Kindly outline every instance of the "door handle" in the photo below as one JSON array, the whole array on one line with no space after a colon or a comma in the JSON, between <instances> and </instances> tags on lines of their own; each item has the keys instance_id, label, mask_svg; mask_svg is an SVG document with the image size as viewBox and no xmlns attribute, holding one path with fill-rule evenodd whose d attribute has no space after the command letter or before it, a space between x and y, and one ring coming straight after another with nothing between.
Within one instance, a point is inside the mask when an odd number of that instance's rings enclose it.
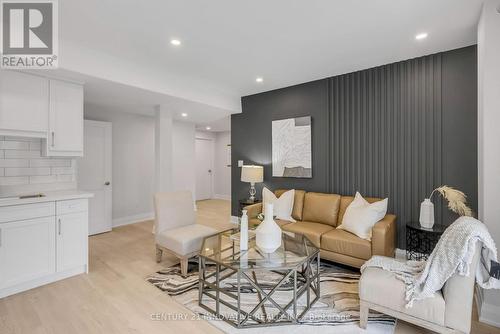
<instances>
[{"instance_id":1,"label":"door handle","mask_svg":"<svg viewBox=\"0 0 500 334\"><path fill-rule=\"evenodd\" d=\"M210 169L207 171L210 173L212 173L212 170Z\"/></svg>"},{"instance_id":2,"label":"door handle","mask_svg":"<svg viewBox=\"0 0 500 334\"><path fill-rule=\"evenodd\" d=\"M61 220L59 217L58 222L58 235L61 235Z\"/></svg>"},{"instance_id":3,"label":"door handle","mask_svg":"<svg viewBox=\"0 0 500 334\"><path fill-rule=\"evenodd\" d=\"M51 133L51 142L52 142L51 146L54 147L55 145L55 133L53 130Z\"/></svg>"},{"instance_id":4,"label":"door handle","mask_svg":"<svg viewBox=\"0 0 500 334\"><path fill-rule=\"evenodd\" d=\"M104 185L109 186L110 184L109 180L108 182L107 180L104 184Z\"/></svg>"}]
</instances>

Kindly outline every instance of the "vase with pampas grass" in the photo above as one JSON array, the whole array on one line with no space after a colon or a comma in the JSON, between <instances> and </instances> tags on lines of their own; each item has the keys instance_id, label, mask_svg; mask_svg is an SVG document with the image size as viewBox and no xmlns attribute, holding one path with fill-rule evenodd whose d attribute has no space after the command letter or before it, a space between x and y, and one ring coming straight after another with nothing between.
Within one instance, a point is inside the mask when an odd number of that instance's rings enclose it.
<instances>
[{"instance_id":1,"label":"vase with pampas grass","mask_svg":"<svg viewBox=\"0 0 500 334\"><path fill-rule=\"evenodd\" d=\"M428 228L432 228L434 224L434 205L431 200L434 193L437 192L441 194L443 198L448 201L448 208L452 211L456 213L461 216L472 216L472 211L466 204L466 195L462 192L458 190L448 186L444 185L437 188L432 191L429 198L425 198L421 204L420 211L420 217L419 221L422 227Z\"/></svg>"}]
</instances>

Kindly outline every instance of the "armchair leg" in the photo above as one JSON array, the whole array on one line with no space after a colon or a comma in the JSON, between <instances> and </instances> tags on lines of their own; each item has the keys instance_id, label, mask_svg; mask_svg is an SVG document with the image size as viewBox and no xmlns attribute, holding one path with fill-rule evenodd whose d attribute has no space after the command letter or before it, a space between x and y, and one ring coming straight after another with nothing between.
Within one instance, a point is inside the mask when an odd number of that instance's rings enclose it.
<instances>
[{"instance_id":1,"label":"armchair leg","mask_svg":"<svg viewBox=\"0 0 500 334\"><path fill-rule=\"evenodd\" d=\"M359 326L363 329L367 329L367 325L369 310L368 306L362 301L360 301L360 322Z\"/></svg>"},{"instance_id":2,"label":"armchair leg","mask_svg":"<svg viewBox=\"0 0 500 334\"><path fill-rule=\"evenodd\" d=\"M156 249L156 262L159 263L161 262L162 258L162 256L163 250L158 247Z\"/></svg>"},{"instance_id":3,"label":"armchair leg","mask_svg":"<svg viewBox=\"0 0 500 334\"><path fill-rule=\"evenodd\" d=\"M188 268L188 258L186 257L180 259L181 273L182 276L185 277L187 276Z\"/></svg>"}]
</instances>

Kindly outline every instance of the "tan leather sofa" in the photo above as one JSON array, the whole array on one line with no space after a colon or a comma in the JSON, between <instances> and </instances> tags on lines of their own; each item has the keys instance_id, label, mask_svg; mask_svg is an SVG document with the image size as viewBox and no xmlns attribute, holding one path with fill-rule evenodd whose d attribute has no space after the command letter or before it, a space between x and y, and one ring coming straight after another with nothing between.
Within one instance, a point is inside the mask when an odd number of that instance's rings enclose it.
<instances>
[{"instance_id":1,"label":"tan leather sofa","mask_svg":"<svg viewBox=\"0 0 500 334\"><path fill-rule=\"evenodd\" d=\"M363 263L374 255L394 256L396 243L396 216L388 213L381 221L377 222L373 228L371 241L362 239L353 234L337 228L341 223L346 209L353 200L354 196L343 196L335 194L308 192L301 190L295 190L295 198L292 216L297 222L278 220L277 222L283 230L303 234L316 246L320 248L320 256L325 259L355 267L361 267ZM250 225L260 224L260 220L256 218L262 211L262 203L246 206ZM275 195L279 198L286 190L276 190ZM365 198L371 203L382 199L376 198Z\"/></svg>"}]
</instances>

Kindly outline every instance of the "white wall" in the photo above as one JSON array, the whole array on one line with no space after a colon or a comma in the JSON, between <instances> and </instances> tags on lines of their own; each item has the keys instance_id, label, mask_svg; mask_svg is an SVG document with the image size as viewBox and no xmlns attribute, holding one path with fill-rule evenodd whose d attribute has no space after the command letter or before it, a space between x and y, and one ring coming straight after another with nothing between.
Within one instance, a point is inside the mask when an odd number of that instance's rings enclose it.
<instances>
[{"instance_id":1,"label":"white wall","mask_svg":"<svg viewBox=\"0 0 500 334\"><path fill-rule=\"evenodd\" d=\"M155 160L154 147L154 135L155 123L153 117L125 113L117 111L107 110L91 105L85 105L85 119L111 122L113 127L112 142L112 168L113 188L112 213L114 226L152 217L153 213L152 195L154 191Z\"/></svg>"},{"instance_id":2,"label":"white wall","mask_svg":"<svg viewBox=\"0 0 500 334\"><path fill-rule=\"evenodd\" d=\"M111 122L113 126L112 150L113 178L113 222L114 226L150 219L154 216L152 199L155 191L155 117L127 113L114 110L108 110L95 105L85 105L85 119ZM195 124L173 121L173 190L191 190L194 194L195 188Z\"/></svg>"},{"instance_id":3,"label":"white wall","mask_svg":"<svg viewBox=\"0 0 500 334\"><path fill-rule=\"evenodd\" d=\"M217 132L215 139L215 157L214 170L215 174L214 187L214 197L224 199L230 200L231 196L231 167L227 167L230 165L230 151L231 137L231 132Z\"/></svg>"},{"instance_id":4,"label":"white wall","mask_svg":"<svg viewBox=\"0 0 500 334\"><path fill-rule=\"evenodd\" d=\"M478 122L478 140L479 146L478 153L479 187L478 191L479 217L487 226L497 245L500 246L500 206L498 202L500 198L500 132L498 128L500 124L500 15L500 0L487 0L484 4L478 29L478 101L479 105ZM484 290L484 300L481 310L480 320L487 323L500 327L500 290Z\"/></svg>"}]
</instances>

